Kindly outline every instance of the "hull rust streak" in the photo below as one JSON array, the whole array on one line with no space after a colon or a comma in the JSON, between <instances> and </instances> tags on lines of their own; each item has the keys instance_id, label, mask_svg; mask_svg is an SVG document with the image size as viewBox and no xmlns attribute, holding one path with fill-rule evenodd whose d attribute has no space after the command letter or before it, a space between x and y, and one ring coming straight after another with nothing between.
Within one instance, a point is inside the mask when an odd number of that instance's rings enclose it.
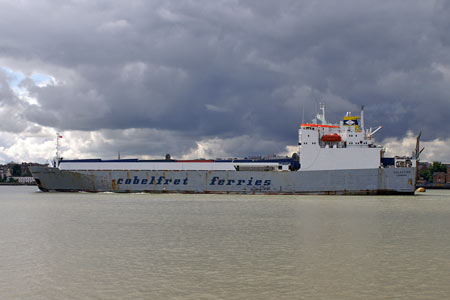
<instances>
[{"instance_id":1,"label":"hull rust streak","mask_svg":"<svg viewBox=\"0 0 450 300\"><path fill-rule=\"evenodd\" d=\"M360 116L354 116L349 112L340 123L329 124L325 118L325 106L321 105L322 112L310 123L301 124L299 130L298 151L290 157L271 156L254 158L203 160L175 160L168 157L164 160L119 159L115 160L90 159L80 160L63 160L58 155L54 158L52 166L31 166L31 171L41 191L98 192L197 193L243 194L314 194L337 195L363 195L414 194L416 187L416 172L419 159L419 134L416 147L412 157L384 157L385 149L376 144L373 136L382 126L373 131L364 129L363 110Z\"/></svg>"},{"instance_id":2,"label":"hull rust streak","mask_svg":"<svg viewBox=\"0 0 450 300\"><path fill-rule=\"evenodd\" d=\"M387 169L382 171L370 169L325 171L285 172L251 172L215 171L210 173L201 171L174 172L146 171L118 171L114 172L96 171L64 171L57 168L35 166L33 172L38 179L38 185L41 190L46 191L125 192L136 192L159 193L169 192L178 193L221 193L244 194L312 194L339 195L369 195L392 194L413 194L415 189L412 183L415 176L415 168L404 168L400 176L393 172L399 169ZM172 178L179 178L180 174L182 179L168 180ZM381 178L390 178L385 181ZM125 184L124 178L128 179Z\"/></svg>"}]
</instances>

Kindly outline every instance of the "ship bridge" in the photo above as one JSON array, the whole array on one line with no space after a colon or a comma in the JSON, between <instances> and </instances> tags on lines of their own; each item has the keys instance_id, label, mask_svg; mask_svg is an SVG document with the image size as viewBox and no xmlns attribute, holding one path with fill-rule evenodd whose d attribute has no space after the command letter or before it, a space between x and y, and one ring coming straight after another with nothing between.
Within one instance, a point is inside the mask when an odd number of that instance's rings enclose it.
<instances>
[{"instance_id":1,"label":"ship bridge","mask_svg":"<svg viewBox=\"0 0 450 300\"><path fill-rule=\"evenodd\" d=\"M342 169L353 169L376 168L380 167L383 148L374 144L373 134L381 128L381 126L374 131L364 129L364 113L362 109L361 116L353 116L349 111L342 121L336 124L331 124L326 121L325 114L325 105L321 105L321 113L310 123L301 124L299 131L299 147L301 170L319 170Z\"/></svg>"}]
</instances>

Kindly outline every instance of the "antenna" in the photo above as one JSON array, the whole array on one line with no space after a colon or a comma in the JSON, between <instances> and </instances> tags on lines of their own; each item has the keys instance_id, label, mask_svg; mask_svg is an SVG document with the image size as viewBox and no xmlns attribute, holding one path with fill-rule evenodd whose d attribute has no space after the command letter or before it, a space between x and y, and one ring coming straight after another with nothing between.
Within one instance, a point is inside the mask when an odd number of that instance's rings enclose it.
<instances>
[{"instance_id":1,"label":"antenna","mask_svg":"<svg viewBox=\"0 0 450 300\"><path fill-rule=\"evenodd\" d=\"M314 111L317 115L318 110L317 105L317 99L313 99L315 100L314 103Z\"/></svg>"},{"instance_id":2,"label":"antenna","mask_svg":"<svg viewBox=\"0 0 450 300\"><path fill-rule=\"evenodd\" d=\"M302 122L300 123L304 124L304 103L303 101L302 108Z\"/></svg>"},{"instance_id":3,"label":"antenna","mask_svg":"<svg viewBox=\"0 0 450 300\"><path fill-rule=\"evenodd\" d=\"M364 124L364 105L361 105L361 116L360 114L361 122L361 129L364 135L366 135Z\"/></svg>"},{"instance_id":4,"label":"antenna","mask_svg":"<svg viewBox=\"0 0 450 300\"><path fill-rule=\"evenodd\" d=\"M325 105L326 104L322 103L320 104L320 108L322 112L323 124L326 124L325 111Z\"/></svg>"}]
</instances>

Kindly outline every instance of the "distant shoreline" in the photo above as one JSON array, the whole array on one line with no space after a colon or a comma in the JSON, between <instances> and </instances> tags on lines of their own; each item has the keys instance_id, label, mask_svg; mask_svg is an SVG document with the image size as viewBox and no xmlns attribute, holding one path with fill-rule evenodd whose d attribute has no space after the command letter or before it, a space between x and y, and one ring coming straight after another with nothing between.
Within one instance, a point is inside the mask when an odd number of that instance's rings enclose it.
<instances>
[{"instance_id":1,"label":"distant shoreline","mask_svg":"<svg viewBox=\"0 0 450 300\"><path fill-rule=\"evenodd\" d=\"M35 186L38 184L34 183L24 183L26 184L18 183L0 183L0 186Z\"/></svg>"},{"instance_id":2,"label":"distant shoreline","mask_svg":"<svg viewBox=\"0 0 450 300\"><path fill-rule=\"evenodd\" d=\"M426 189L450 189L450 183L440 183L436 184L431 183L427 184L419 184L415 187L419 188L422 187Z\"/></svg>"}]
</instances>

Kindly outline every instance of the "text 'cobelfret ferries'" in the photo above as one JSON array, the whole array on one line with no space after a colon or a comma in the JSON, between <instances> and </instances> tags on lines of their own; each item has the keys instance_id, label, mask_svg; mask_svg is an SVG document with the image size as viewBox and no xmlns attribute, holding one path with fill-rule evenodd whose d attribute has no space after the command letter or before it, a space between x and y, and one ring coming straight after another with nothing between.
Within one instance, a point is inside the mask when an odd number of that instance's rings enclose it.
<instances>
[{"instance_id":1,"label":"text 'cobelfret ferries'","mask_svg":"<svg viewBox=\"0 0 450 300\"><path fill-rule=\"evenodd\" d=\"M133 179L128 178L124 179L124 178L113 179L114 183L119 185L122 184L131 185L129 184L138 185L138 184L145 185L188 185L188 178L167 178L164 176L160 176L158 177L152 176L151 179L144 178L140 178L135 175ZM248 179L226 179L215 176L209 181L209 185L234 185L239 186L243 185L252 186L268 186L271 184L271 180L266 180L254 179L252 176Z\"/></svg>"}]
</instances>

